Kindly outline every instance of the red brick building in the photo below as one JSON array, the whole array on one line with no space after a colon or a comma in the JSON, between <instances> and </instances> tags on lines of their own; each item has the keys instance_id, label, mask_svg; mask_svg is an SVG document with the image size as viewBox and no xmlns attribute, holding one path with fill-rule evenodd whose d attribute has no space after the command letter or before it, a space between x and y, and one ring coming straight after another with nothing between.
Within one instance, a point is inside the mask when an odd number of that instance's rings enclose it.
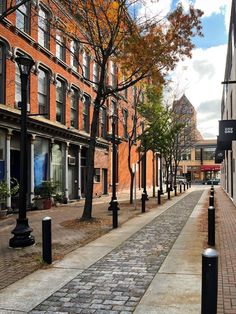
<instances>
[{"instance_id":1,"label":"red brick building","mask_svg":"<svg viewBox=\"0 0 236 314\"><path fill-rule=\"evenodd\" d=\"M23 5L0 23L0 180L6 180L10 187L10 178L14 177L19 180L20 150L20 115L19 102L21 98L21 84L19 70L14 58L25 53L35 61L35 65L31 71L29 89L28 146L28 181L29 203L33 204L34 188L44 180L52 179L60 182L60 190L68 200L83 198L86 187L86 160L90 131L90 123L93 110L93 100L95 96L96 90L93 84L86 81L82 78L81 69L72 54L64 47L63 38L55 29L50 29L47 21L53 13L40 1L30 1ZM118 172L117 191L128 190L130 185L128 166L128 135L134 124L134 88L130 88L117 99L111 97L101 109L99 125L99 133L97 138L95 158L94 195L108 194L111 190L111 180L112 150L108 135L111 131L111 123L110 118L111 112L117 108L119 117L118 122L117 135L120 140L117 166ZM96 80L97 68L92 56L85 47L71 40L70 44L71 50L78 56L85 74L92 80ZM141 188L141 164L139 163L140 155L137 150L139 143L137 142L132 148L131 160L132 164L138 163L137 185ZM147 185L151 187L153 179L152 153L148 153L147 168ZM108 82L113 83L114 75L114 64L110 61L108 72ZM4 9L5 4L4 0L0 0L0 11ZM137 125L137 136L141 131L141 127ZM12 206L10 197L7 206ZM30 114L40 114L31 117ZM59 5L54 1L55 6Z\"/></svg>"}]
</instances>

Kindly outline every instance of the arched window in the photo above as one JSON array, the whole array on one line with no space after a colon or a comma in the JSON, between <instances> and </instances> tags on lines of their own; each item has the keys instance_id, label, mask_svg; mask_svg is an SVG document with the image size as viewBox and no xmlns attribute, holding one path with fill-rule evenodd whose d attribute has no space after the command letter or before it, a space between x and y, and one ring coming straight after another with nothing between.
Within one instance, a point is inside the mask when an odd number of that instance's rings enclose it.
<instances>
[{"instance_id":1,"label":"arched window","mask_svg":"<svg viewBox=\"0 0 236 314\"><path fill-rule=\"evenodd\" d=\"M71 120L71 127L78 128L78 109L79 95L79 91L77 89L73 88L71 90L70 102L71 112L70 122Z\"/></svg>"},{"instance_id":2,"label":"arched window","mask_svg":"<svg viewBox=\"0 0 236 314\"><path fill-rule=\"evenodd\" d=\"M65 81L61 80L62 79L57 79L56 84L56 121L61 122L59 123L65 124L65 115L66 97L65 99L66 92Z\"/></svg>"},{"instance_id":3,"label":"arched window","mask_svg":"<svg viewBox=\"0 0 236 314\"><path fill-rule=\"evenodd\" d=\"M5 47L4 43L0 42L0 102L1 104L5 103L5 97L6 79L5 71L6 65L6 45Z\"/></svg>"},{"instance_id":4,"label":"arched window","mask_svg":"<svg viewBox=\"0 0 236 314\"><path fill-rule=\"evenodd\" d=\"M50 30L49 25L49 12L44 9L45 8L40 7L38 17L38 43L42 46L48 49L49 49Z\"/></svg>"},{"instance_id":5,"label":"arched window","mask_svg":"<svg viewBox=\"0 0 236 314\"><path fill-rule=\"evenodd\" d=\"M16 11L16 27L22 31L28 33L30 33L30 2L27 2L21 5L20 5ZM19 0L17 0L16 3L17 4L21 1Z\"/></svg>"},{"instance_id":6,"label":"arched window","mask_svg":"<svg viewBox=\"0 0 236 314\"><path fill-rule=\"evenodd\" d=\"M49 72L43 68L39 68L38 79L38 113L43 115L48 114L49 110L49 88L50 84L49 79Z\"/></svg>"}]
</instances>

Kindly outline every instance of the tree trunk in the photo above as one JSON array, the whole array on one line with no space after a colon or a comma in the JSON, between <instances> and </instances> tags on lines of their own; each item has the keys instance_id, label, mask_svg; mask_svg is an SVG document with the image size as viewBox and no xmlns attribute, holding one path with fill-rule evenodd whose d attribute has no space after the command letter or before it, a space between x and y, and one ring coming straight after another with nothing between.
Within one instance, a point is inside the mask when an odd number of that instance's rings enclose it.
<instances>
[{"instance_id":1,"label":"tree trunk","mask_svg":"<svg viewBox=\"0 0 236 314\"><path fill-rule=\"evenodd\" d=\"M92 218L92 206L93 196L94 174L94 159L95 155L96 139L98 125L99 113L99 107L100 103L99 99L96 99L94 104L94 108L92 122L91 126L90 139L88 152L87 161L87 171L88 169L87 176L86 186L85 197L85 201L84 210L82 215L82 219L87 220L93 219Z\"/></svg>"},{"instance_id":2,"label":"tree trunk","mask_svg":"<svg viewBox=\"0 0 236 314\"><path fill-rule=\"evenodd\" d=\"M134 175L135 175L132 171L130 174L130 204L133 204L133 195L134 181Z\"/></svg>"}]
</instances>

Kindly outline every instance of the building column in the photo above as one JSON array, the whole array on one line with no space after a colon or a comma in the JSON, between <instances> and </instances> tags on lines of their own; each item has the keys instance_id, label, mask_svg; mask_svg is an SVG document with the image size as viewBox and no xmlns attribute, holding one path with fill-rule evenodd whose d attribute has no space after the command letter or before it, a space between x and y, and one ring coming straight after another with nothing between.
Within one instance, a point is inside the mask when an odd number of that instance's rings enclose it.
<instances>
[{"instance_id":1,"label":"building column","mask_svg":"<svg viewBox=\"0 0 236 314\"><path fill-rule=\"evenodd\" d=\"M65 199L65 203L67 203L69 199L68 186L68 156L69 146L69 142L66 142L65 145L65 189L64 193Z\"/></svg>"},{"instance_id":2,"label":"building column","mask_svg":"<svg viewBox=\"0 0 236 314\"><path fill-rule=\"evenodd\" d=\"M31 136L31 143L30 160L30 205L32 206L34 202L33 200L35 195L34 194L34 163L34 144L36 136L33 133Z\"/></svg>"},{"instance_id":3,"label":"building column","mask_svg":"<svg viewBox=\"0 0 236 314\"><path fill-rule=\"evenodd\" d=\"M82 148L81 144L78 148L78 198L81 199L81 152Z\"/></svg>"},{"instance_id":4,"label":"building column","mask_svg":"<svg viewBox=\"0 0 236 314\"><path fill-rule=\"evenodd\" d=\"M51 139L51 142L49 156L49 179L52 180L53 178L52 162L52 148L54 143L54 139Z\"/></svg>"},{"instance_id":5,"label":"building column","mask_svg":"<svg viewBox=\"0 0 236 314\"><path fill-rule=\"evenodd\" d=\"M10 145L12 133L12 130L8 130L6 136L6 157L5 155L6 161L6 178L7 186L10 191L11 188L11 180L10 163L10 154L11 156L10 149ZM11 196L10 196L8 197L7 198L7 202L6 204L7 208L11 209Z\"/></svg>"}]
</instances>

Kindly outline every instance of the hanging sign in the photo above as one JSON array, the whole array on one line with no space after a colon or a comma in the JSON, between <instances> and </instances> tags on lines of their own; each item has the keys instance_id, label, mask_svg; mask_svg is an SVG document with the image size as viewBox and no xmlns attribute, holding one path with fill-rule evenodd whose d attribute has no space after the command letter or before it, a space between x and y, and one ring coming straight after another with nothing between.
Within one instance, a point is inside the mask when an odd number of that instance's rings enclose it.
<instances>
[{"instance_id":1,"label":"hanging sign","mask_svg":"<svg viewBox=\"0 0 236 314\"><path fill-rule=\"evenodd\" d=\"M220 121L219 122L219 140L220 142L231 141L236 140L236 120L222 120Z\"/></svg>"},{"instance_id":2,"label":"hanging sign","mask_svg":"<svg viewBox=\"0 0 236 314\"><path fill-rule=\"evenodd\" d=\"M225 155L225 154L224 150L220 150L216 149L215 154L215 163L218 164L222 163L224 159Z\"/></svg>"}]
</instances>

